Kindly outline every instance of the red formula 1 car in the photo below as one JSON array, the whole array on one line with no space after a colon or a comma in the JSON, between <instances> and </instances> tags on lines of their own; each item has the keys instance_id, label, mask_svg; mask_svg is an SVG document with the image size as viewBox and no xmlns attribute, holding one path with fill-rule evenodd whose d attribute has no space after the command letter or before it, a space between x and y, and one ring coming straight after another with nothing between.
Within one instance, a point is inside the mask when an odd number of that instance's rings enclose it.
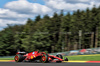
<instances>
[{"instance_id":1,"label":"red formula 1 car","mask_svg":"<svg viewBox=\"0 0 100 66\"><path fill-rule=\"evenodd\" d=\"M35 51L33 52L28 53L22 52L20 52L16 53L15 57L14 58L16 62L30 61L43 62L41 63L52 62L57 62L68 61L68 59L66 57L64 61L63 59L63 56L61 54L55 55L57 56L47 54L44 52Z\"/></svg>"}]
</instances>

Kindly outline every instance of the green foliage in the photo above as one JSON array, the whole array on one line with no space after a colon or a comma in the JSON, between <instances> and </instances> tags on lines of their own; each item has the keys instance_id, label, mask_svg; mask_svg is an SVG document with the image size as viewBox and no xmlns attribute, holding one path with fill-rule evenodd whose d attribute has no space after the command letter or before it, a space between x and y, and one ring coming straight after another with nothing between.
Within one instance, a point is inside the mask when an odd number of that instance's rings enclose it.
<instances>
[{"instance_id":1,"label":"green foliage","mask_svg":"<svg viewBox=\"0 0 100 66\"><path fill-rule=\"evenodd\" d=\"M44 15L44 16L42 19L40 15L36 16L35 20L33 22L33 20L29 18L26 23L25 25L17 25L11 26L13 25L8 25L8 27L1 31L0 32L0 56L5 55L16 55L14 54L18 51L24 51L29 52L38 50L39 51L44 51L48 53L55 52L67 51L70 50L79 49L79 30L82 30L81 43L81 48L90 48L90 46L95 47L95 46L99 47L100 45L100 12L100 7L96 8L95 5L91 10L88 8L84 11L78 10L73 12L73 14L70 14L69 12L65 15L64 13L63 15L63 10L61 10L60 14L57 14L56 11L51 19L48 15ZM92 36L91 32L94 32L94 34L92 38L90 37ZM98 44L96 41L98 40ZM90 40L94 39L93 40L93 41ZM97 45L95 44L97 43ZM94 45L91 45L92 44Z\"/></svg>"},{"instance_id":2,"label":"green foliage","mask_svg":"<svg viewBox=\"0 0 100 66\"><path fill-rule=\"evenodd\" d=\"M40 21L41 17L39 14L38 16L36 16L35 22L36 22Z\"/></svg>"}]
</instances>

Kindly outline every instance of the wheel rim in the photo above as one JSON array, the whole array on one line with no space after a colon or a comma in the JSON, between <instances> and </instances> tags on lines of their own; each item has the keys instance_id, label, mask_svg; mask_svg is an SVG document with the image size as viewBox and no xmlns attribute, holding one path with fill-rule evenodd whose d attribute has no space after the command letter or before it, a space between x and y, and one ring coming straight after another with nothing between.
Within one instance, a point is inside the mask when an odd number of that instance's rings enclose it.
<instances>
[{"instance_id":1,"label":"wheel rim","mask_svg":"<svg viewBox=\"0 0 100 66\"><path fill-rule=\"evenodd\" d=\"M46 62L46 57L44 55L42 58L43 63L45 60Z\"/></svg>"},{"instance_id":2,"label":"wheel rim","mask_svg":"<svg viewBox=\"0 0 100 66\"><path fill-rule=\"evenodd\" d=\"M18 56L15 56L15 61L18 61L19 57L18 59Z\"/></svg>"}]
</instances>

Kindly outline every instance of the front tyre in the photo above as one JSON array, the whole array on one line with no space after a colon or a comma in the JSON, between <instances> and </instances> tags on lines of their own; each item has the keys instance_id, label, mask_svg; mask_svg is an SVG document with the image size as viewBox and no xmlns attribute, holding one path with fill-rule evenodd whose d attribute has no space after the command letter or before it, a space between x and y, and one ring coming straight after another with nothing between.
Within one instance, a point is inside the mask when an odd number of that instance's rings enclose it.
<instances>
[{"instance_id":1,"label":"front tyre","mask_svg":"<svg viewBox=\"0 0 100 66\"><path fill-rule=\"evenodd\" d=\"M14 58L15 62L21 62L26 58L22 56L24 55L17 54L17 56L16 54Z\"/></svg>"},{"instance_id":2,"label":"front tyre","mask_svg":"<svg viewBox=\"0 0 100 66\"><path fill-rule=\"evenodd\" d=\"M41 57L40 61L43 63L47 63L48 61L48 55L46 54L47 55L43 54Z\"/></svg>"},{"instance_id":3,"label":"front tyre","mask_svg":"<svg viewBox=\"0 0 100 66\"><path fill-rule=\"evenodd\" d=\"M65 58L65 61L68 61L68 58Z\"/></svg>"}]
</instances>

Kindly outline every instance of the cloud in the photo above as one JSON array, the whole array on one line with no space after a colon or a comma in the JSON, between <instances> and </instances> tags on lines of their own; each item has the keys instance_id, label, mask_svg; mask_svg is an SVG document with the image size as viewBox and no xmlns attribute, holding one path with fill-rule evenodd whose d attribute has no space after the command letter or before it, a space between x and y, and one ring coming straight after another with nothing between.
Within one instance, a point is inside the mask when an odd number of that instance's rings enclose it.
<instances>
[{"instance_id":1,"label":"cloud","mask_svg":"<svg viewBox=\"0 0 100 66\"><path fill-rule=\"evenodd\" d=\"M23 19L19 20L14 21L16 20L8 20L0 19L0 30L3 30L3 28L7 27L7 24L25 24L27 20L26 19L22 20Z\"/></svg>"},{"instance_id":2,"label":"cloud","mask_svg":"<svg viewBox=\"0 0 100 66\"><path fill-rule=\"evenodd\" d=\"M20 14L16 12L12 11L8 9L6 9L0 8L0 29L8 26L6 25L9 24L25 24L27 19L27 18L31 17L30 18L34 16L32 15L24 14Z\"/></svg>"},{"instance_id":3,"label":"cloud","mask_svg":"<svg viewBox=\"0 0 100 66\"><path fill-rule=\"evenodd\" d=\"M0 29L6 27L8 23L9 24L25 24L28 17L29 18L35 18L36 15L40 14L41 15L48 14L49 12L49 15L52 11L52 9L44 5L43 5L36 3L31 3L27 1L29 0L19 0L17 1L13 1L9 2L6 4L5 4L4 8L0 8Z\"/></svg>"},{"instance_id":4,"label":"cloud","mask_svg":"<svg viewBox=\"0 0 100 66\"><path fill-rule=\"evenodd\" d=\"M100 4L100 2L97 3L98 0L93 1L95 0L44 0L47 6L53 9L58 10L62 10L62 9L67 11L71 11L79 9L82 10L86 9L87 7L92 8L94 6L92 5L100 6L97 4Z\"/></svg>"},{"instance_id":5,"label":"cloud","mask_svg":"<svg viewBox=\"0 0 100 66\"><path fill-rule=\"evenodd\" d=\"M7 3L4 7L13 11L15 11L19 13L30 14L47 14L53 11L51 10L53 9L48 8L47 6L36 3L31 3L26 0L20 0L18 1L14 1Z\"/></svg>"},{"instance_id":6,"label":"cloud","mask_svg":"<svg viewBox=\"0 0 100 66\"><path fill-rule=\"evenodd\" d=\"M88 3L92 0L65 0L65 2L70 3Z\"/></svg>"},{"instance_id":7,"label":"cloud","mask_svg":"<svg viewBox=\"0 0 100 66\"><path fill-rule=\"evenodd\" d=\"M0 19L12 19L10 20L15 19L22 19L30 17L30 15L24 14L19 14L16 12L12 11L8 9L1 9L0 7ZM31 16L32 18L32 15Z\"/></svg>"},{"instance_id":8,"label":"cloud","mask_svg":"<svg viewBox=\"0 0 100 66\"><path fill-rule=\"evenodd\" d=\"M47 15L52 16L53 12L58 12L59 14L59 11L63 9L63 10L67 12L67 11L71 11L79 9L81 10L85 10L87 7L92 8L93 6L94 5L99 6L100 4L100 0L44 0L45 4L43 5L42 5L39 3L34 3L30 2L27 0L18 0L16 1L11 1L4 5L4 8L0 8L0 30L3 28L7 26L7 24L25 24L27 19L28 18L32 18L34 19L36 15L40 14L40 15L44 16L42 15L49 14Z\"/></svg>"},{"instance_id":9,"label":"cloud","mask_svg":"<svg viewBox=\"0 0 100 66\"><path fill-rule=\"evenodd\" d=\"M72 3L85 3L86 4L92 2L100 2L100 0L43 0L46 2L55 1L59 3L60 2ZM73 4L73 5L74 5L75 4Z\"/></svg>"}]
</instances>

